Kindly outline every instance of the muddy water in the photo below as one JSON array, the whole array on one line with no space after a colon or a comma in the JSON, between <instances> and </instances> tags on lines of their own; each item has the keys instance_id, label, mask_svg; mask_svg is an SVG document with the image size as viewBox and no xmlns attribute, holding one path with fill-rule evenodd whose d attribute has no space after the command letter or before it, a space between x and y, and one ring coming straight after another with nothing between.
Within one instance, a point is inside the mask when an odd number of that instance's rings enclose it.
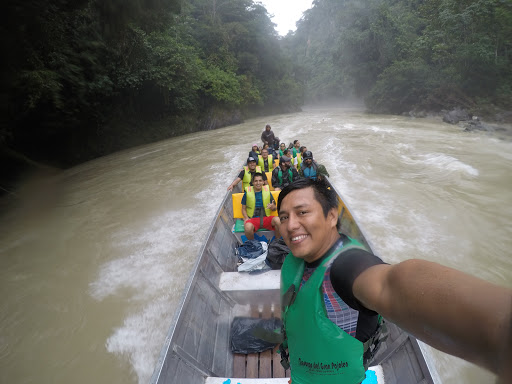
<instances>
[{"instance_id":1,"label":"muddy water","mask_svg":"<svg viewBox=\"0 0 512 384\"><path fill-rule=\"evenodd\" d=\"M506 286L512 285L512 144L480 133L464 133L458 128L433 120L367 115L357 108L306 108L300 113L251 120L243 124L214 131L198 133L128 150L81 165L52 178L29 183L0 220L0 284L2 295L0 310L0 382L27 383L147 383L155 366L159 352L206 232L229 183L268 121L277 135L287 143L297 138L312 151L317 161L324 164L338 190L344 195L378 254L388 262L396 262L412 257L432 260ZM470 364L425 347L429 361L439 374L440 383L494 383L493 376Z\"/></svg>"}]
</instances>

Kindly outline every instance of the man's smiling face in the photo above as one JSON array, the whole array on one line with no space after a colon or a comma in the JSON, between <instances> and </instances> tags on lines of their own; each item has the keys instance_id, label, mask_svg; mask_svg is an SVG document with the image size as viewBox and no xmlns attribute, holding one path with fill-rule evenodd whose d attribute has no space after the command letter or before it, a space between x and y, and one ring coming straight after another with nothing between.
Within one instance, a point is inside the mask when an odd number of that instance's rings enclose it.
<instances>
[{"instance_id":1,"label":"man's smiling face","mask_svg":"<svg viewBox=\"0 0 512 384\"><path fill-rule=\"evenodd\" d=\"M281 235L295 257L303 259L309 263L321 257L331 246L338 235L336 227L337 221L337 209L331 209L325 218L321 204L316 200L314 190L310 187L291 191L283 200L280 207L279 216L281 223L280 229Z\"/></svg>"}]
</instances>

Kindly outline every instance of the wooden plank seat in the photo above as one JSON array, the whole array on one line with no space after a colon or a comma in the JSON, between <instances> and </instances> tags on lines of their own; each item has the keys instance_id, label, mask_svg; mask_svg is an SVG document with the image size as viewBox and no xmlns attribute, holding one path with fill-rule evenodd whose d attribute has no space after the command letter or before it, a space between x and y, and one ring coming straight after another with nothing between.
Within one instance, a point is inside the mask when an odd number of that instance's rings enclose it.
<instances>
[{"instance_id":1,"label":"wooden plank seat","mask_svg":"<svg viewBox=\"0 0 512 384\"><path fill-rule=\"evenodd\" d=\"M282 378L289 377L290 373L288 369L286 372L280 363L281 357L278 351L278 345L274 348L263 352L250 354L233 354L233 378ZM279 307L267 305L262 308L255 306L251 306L251 317L267 319L268 318L280 318ZM278 384L282 383L282 381L277 381Z\"/></svg>"}]
</instances>

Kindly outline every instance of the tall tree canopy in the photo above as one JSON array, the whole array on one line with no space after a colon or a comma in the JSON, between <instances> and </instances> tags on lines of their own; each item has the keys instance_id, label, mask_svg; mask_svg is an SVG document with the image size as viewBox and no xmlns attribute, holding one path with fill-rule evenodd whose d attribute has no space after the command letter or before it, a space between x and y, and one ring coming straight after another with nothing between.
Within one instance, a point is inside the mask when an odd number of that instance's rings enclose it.
<instances>
[{"instance_id":1,"label":"tall tree canopy","mask_svg":"<svg viewBox=\"0 0 512 384\"><path fill-rule=\"evenodd\" d=\"M304 85L306 102L334 96L342 97L347 95L364 96L368 106L372 111L398 113L416 108L437 109L459 106L476 109L491 105L511 109L512 102L512 2L505 0L436 0L426 2L419 0L367 0L363 2L352 0L316 0L312 9L305 13L295 33L286 37L286 44L292 57L302 67L299 78Z\"/></svg>"},{"instance_id":2,"label":"tall tree canopy","mask_svg":"<svg viewBox=\"0 0 512 384\"><path fill-rule=\"evenodd\" d=\"M22 3L11 1L7 6L7 24L2 25L2 49L9 53L3 62L2 81L3 118L0 127L0 148L18 151L35 159L60 164L71 164L130 145L227 123L208 121L217 113L221 116L247 116L276 111L297 110L302 103L301 87L289 74L290 61L282 54L277 35L265 7L250 0L90 0L50 0L46 2L32 0Z\"/></svg>"},{"instance_id":3,"label":"tall tree canopy","mask_svg":"<svg viewBox=\"0 0 512 384\"><path fill-rule=\"evenodd\" d=\"M29 156L35 160L67 166L126 147L201 129L209 129L240 121L242 117L297 110L303 103L334 97L364 97L372 112L400 113L414 109L437 109L461 106L479 113L512 108L512 2L506 0L316 0L297 24L297 30L282 38L278 36L266 9L258 1L246 0L31 0L21 2L8 0L1 32L3 57L0 94L3 108L0 123L0 158Z\"/></svg>"}]
</instances>

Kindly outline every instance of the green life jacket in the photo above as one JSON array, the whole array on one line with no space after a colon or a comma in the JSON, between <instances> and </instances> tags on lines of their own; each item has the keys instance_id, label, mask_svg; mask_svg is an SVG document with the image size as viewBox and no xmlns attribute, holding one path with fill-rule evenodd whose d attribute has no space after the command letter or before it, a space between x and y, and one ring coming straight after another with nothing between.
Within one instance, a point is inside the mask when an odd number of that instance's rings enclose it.
<instances>
[{"instance_id":1,"label":"green life jacket","mask_svg":"<svg viewBox=\"0 0 512 384\"><path fill-rule=\"evenodd\" d=\"M250 184L252 180L252 176L247 166L245 166L243 167L245 171L244 176L242 180L242 187L244 191ZM261 173L261 168L258 166L256 166L255 172L257 172Z\"/></svg>"},{"instance_id":2,"label":"green life jacket","mask_svg":"<svg viewBox=\"0 0 512 384\"><path fill-rule=\"evenodd\" d=\"M271 172L274 168L274 164L273 157L272 155L268 155L268 172ZM261 154L258 157L258 166L263 170L265 170L264 165L264 160Z\"/></svg>"},{"instance_id":3,"label":"green life jacket","mask_svg":"<svg viewBox=\"0 0 512 384\"><path fill-rule=\"evenodd\" d=\"M252 218L254 214L256 201L254 187L250 186L246 188L246 209L248 217ZM271 216L271 210L267 208L267 205L270 204L270 196L271 194L268 185L264 185L262 189L262 193L263 207L264 207L266 216Z\"/></svg>"},{"instance_id":4,"label":"green life jacket","mask_svg":"<svg viewBox=\"0 0 512 384\"><path fill-rule=\"evenodd\" d=\"M278 171L278 175L279 183L281 186L283 182L282 175L283 173L281 167L279 167ZM292 168L288 169L289 178L288 179L290 183L293 181L293 173L291 169Z\"/></svg>"},{"instance_id":5,"label":"green life jacket","mask_svg":"<svg viewBox=\"0 0 512 384\"><path fill-rule=\"evenodd\" d=\"M281 276L281 287L282 313L285 335L290 357L291 377L293 384L354 384L364 381L366 368L363 363L363 354L368 348L367 343L364 344L341 329L327 317L322 290L322 285L329 261L350 249L357 248L365 249L361 244L354 240L347 238L342 247L332 251L315 270L306 283L299 289L305 266L304 261L289 254L286 258L282 267Z\"/></svg>"}]
</instances>

